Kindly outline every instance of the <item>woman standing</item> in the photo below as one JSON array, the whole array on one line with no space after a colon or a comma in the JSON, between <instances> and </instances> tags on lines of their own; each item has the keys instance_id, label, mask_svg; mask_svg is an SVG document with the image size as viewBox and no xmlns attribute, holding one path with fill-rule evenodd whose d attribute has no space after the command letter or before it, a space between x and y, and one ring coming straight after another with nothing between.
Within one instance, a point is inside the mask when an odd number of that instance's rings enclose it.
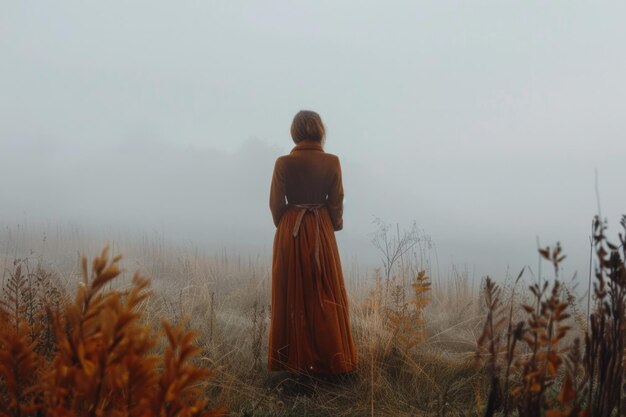
<instances>
[{"instance_id":1,"label":"woman standing","mask_svg":"<svg viewBox=\"0 0 626 417\"><path fill-rule=\"evenodd\" d=\"M325 128L318 113L310 111L301 111L295 115L291 128L291 135L296 145L290 154L278 158L275 165L270 192L270 207L276 229L273 250L272 281L272 302L268 366L271 371L285 370L313 374L335 374L353 371L356 364L356 355L350 327L347 298L336 240L333 232L342 230L343 192L340 164L337 156L324 152Z\"/></svg>"}]
</instances>

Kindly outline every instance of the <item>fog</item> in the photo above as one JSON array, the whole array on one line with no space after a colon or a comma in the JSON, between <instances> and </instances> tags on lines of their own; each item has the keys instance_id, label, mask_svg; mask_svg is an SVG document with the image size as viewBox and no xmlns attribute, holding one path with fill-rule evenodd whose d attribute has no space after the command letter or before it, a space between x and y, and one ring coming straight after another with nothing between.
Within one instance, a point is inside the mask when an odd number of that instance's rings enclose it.
<instances>
[{"instance_id":1,"label":"fog","mask_svg":"<svg viewBox=\"0 0 626 417\"><path fill-rule=\"evenodd\" d=\"M299 109L318 110L328 128L326 151L340 155L346 192L344 230L337 234L343 259L376 266L379 256L370 241L376 217L406 230L414 222L434 242L432 253L442 276L454 265L475 275L501 277L526 265L537 268L537 248L560 241L569 256L564 265L564 275L587 274L591 218L600 210L615 236L620 215L626 212L626 142L625 138L626 4L618 3L589 4L567 1L510 3L506 2L240 1L168 2L156 0L125 2L4 2L0 8L0 222L5 232L22 224L38 234L61 227L77 227L105 241L114 233L136 236L154 232L173 242L269 255L274 231L268 206L269 183L275 158L292 149L288 126Z\"/></svg>"}]
</instances>

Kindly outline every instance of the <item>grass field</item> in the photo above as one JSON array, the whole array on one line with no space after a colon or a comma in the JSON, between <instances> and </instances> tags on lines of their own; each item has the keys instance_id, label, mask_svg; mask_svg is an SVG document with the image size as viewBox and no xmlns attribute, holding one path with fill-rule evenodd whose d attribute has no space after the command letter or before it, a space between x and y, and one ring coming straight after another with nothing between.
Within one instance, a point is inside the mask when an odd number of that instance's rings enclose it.
<instances>
[{"instance_id":1,"label":"grass field","mask_svg":"<svg viewBox=\"0 0 626 417\"><path fill-rule=\"evenodd\" d=\"M432 278L426 255L428 239L412 231L394 234L382 225L374 243L383 248L381 268L367 272L348 268L345 272L350 302L350 312L359 361L357 373L348 377L331 379L266 372L268 326L270 318L270 260L268 256L242 257L228 253L212 254L150 240L113 246L109 252L124 251L120 272L106 253L84 266L78 248L91 257L100 252L93 241L70 232L39 242L23 234L9 237L2 263L2 337L0 341L0 415L16 416L47 415L201 415L268 416L473 416L484 415L609 416L621 413L626 285L622 234L619 246L609 243L602 223L596 222L597 273L591 303L592 316L588 318L586 301L571 285L555 284L563 254L558 245L540 252L555 272L548 280L531 283L523 271L518 279L472 282L466 274L454 272L449 276ZM141 276L150 277L150 291L144 281ZM136 269L141 275L133 280Z\"/></svg>"}]
</instances>

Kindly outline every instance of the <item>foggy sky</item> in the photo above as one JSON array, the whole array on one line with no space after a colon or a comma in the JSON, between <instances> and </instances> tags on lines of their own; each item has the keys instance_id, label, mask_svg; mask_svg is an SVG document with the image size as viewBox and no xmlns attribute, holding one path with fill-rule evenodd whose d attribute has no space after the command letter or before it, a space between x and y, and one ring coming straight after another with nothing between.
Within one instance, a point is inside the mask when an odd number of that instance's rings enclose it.
<instances>
[{"instance_id":1,"label":"foggy sky","mask_svg":"<svg viewBox=\"0 0 626 417\"><path fill-rule=\"evenodd\" d=\"M288 126L299 109L318 110L328 128L326 150L341 157L346 191L345 230L337 235L342 252L366 262L377 261L369 240L374 216L408 227L413 220L435 241L442 270L451 264L467 265L478 274L502 275L508 265L515 271L527 264L536 265L536 238L543 246L560 240L569 256L565 271L586 273L590 221L597 210L594 169L598 170L602 213L616 234L619 217L625 211L626 140L625 136L626 4L578 2L317 1L313 2L205 1L169 2L153 0L125 2L36 1L1 2L0 15L0 224L10 226L26 220L33 224L73 223L98 229L159 230L172 238L219 245L269 247L274 234L268 207L269 180L275 157L292 149Z\"/></svg>"}]
</instances>

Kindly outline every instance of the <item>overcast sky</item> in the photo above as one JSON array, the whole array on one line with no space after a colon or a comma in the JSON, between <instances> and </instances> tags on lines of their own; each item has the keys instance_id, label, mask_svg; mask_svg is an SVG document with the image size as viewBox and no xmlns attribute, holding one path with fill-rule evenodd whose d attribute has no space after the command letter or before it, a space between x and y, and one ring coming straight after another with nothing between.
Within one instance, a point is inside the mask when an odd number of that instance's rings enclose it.
<instances>
[{"instance_id":1,"label":"overcast sky","mask_svg":"<svg viewBox=\"0 0 626 417\"><path fill-rule=\"evenodd\" d=\"M527 264L536 265L536 238L544 245L560 240L570 257L565 270L586 272L590 220L597 210L594 182L597 168L602 211L616 234L619 216L626 211L626 46L626 2L531 1L271 1L4 1L0 6L0 222L7 227L20 223L97 225L135 231L158 230L173 238L217 245L269 247L274 234L266 197L274 159L292 148L288 126L299 109L318 110L328 128L326 151L338 154L342 160L346 193L345 230L337 235L343 252L368 262L375 258L369 240L374 216L408 227L414 219L436 244L442 270L451 264L467 265L478 274L503 275L507 265L516 270Z\"/></svg>"}]
</instances>

